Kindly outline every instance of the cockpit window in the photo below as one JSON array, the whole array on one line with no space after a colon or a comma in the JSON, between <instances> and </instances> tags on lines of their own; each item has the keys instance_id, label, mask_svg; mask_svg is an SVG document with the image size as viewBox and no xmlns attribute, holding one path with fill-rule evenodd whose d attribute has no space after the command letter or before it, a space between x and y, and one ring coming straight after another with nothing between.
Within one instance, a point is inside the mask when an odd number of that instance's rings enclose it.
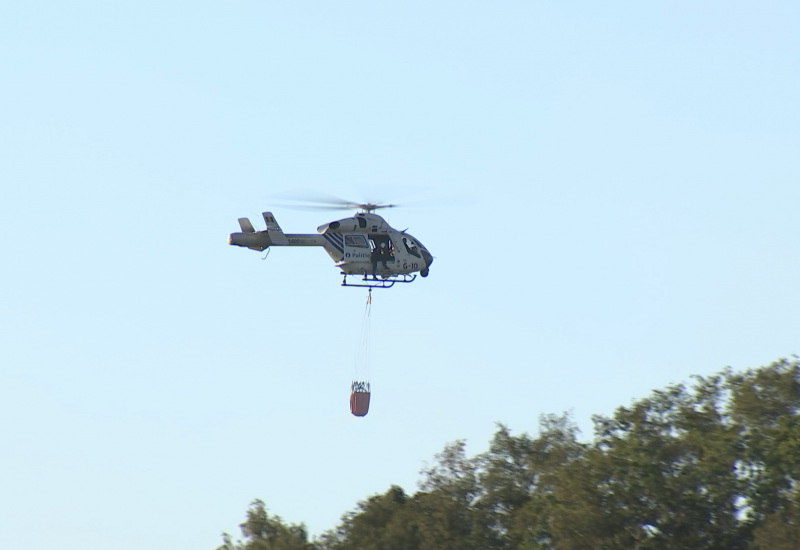
<instances>
[{"instance_id":1,"label":"cockpit window","mask_svg":"<svg viewBox=\"0 0 800 550\"><path fill-rule=\"evenodd\" d=\"M407 252L415 257L420 258L421 256L418 248L416 243L411 239L407 237L403 237L402 240L403 243Z\"/></svg>"},{"instance_id":2,"label":"cockpit window","mask_svg":"<svg viewBox=\"0 0 800 550\"><path fill-rule=\"evenodd\" d=\"M352 247L365 248L369 248L369 246L366 237L363 235L345 235L344 241L346 246Z\"/></svg>"}]
</instances>

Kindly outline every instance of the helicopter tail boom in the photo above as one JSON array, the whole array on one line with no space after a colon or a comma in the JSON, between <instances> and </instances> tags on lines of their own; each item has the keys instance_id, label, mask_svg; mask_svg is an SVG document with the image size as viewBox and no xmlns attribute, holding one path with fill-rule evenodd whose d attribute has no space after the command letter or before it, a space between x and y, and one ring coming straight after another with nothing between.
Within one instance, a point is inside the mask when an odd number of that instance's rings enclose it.
<instances>
[{"instance_id":1,"label":"helicopter tail boom","mask_svg":"<svg viewBox=\"0 0 800 550\"><path fill-rule=\"evenodd\" d=\"M257 251L262 251L271 246L325 246L326 240L322 235L312 234L284 234L271 212L264 212L263 217L268 227L263 231L256 231L248 218L242 218L238 220L242 232L229 234L228 243L232 245L245 247Z\"/></svg>"}]
</instances>

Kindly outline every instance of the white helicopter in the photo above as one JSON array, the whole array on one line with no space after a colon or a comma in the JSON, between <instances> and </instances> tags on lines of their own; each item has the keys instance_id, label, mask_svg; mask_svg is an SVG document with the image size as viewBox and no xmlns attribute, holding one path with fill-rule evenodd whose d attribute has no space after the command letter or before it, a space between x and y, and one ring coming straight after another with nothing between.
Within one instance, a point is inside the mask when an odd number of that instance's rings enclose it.
<instances>
[{"instance_id":1,"label":"white helicopter","mask_svg":"<svg viewBox=\"0 0 800 550\"><path fill-rule=\"evenodd\" d=\"M316 229L319 234L285 234L271 212L262 212L267 228L257 232L248 218L237 219L242 231L228 235L228 244L261 251L273 246L322 246L343 274L342 286L377 288L389 288L398 282L409 283L416 279L416 272L427 278L433 257L420 241L404 231L395 230L381 217L373 213L378 209L395 207L391 204L357 203L340 201L337 206L324 208L361 209L355 216L323 224ZM360 276L359 282L348 283L348 276Z\"/></svg>"}]
</instances>

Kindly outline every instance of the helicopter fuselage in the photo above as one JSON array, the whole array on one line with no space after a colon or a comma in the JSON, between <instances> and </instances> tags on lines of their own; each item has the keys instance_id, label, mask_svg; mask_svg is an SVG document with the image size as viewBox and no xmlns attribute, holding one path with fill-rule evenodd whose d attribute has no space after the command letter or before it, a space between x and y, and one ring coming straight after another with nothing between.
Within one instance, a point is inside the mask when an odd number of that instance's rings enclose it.
<instances>
[{"instance_id":1,"label":"helicopter fuselage","mask_svg":"<svg viewBox=\"0 0 800 550\"><path fill-rule=\"evenodd\" d=\"M240 218L239 222L242 232L229 234L228 244L262 251L271 246L322 246L344 275L362 275L366 277L389 279L401 277L403 282L408 282L410 275L419 272L423 277L427 276L433 259L429 251L415 238L404 231L396 231L381 217L372 213L359 213L351 217L323 224L317 228L318 234L284 234L271 212L264 212L263 216L268 228L257 232L247 218Z\"/></svg>"}]
</instances>

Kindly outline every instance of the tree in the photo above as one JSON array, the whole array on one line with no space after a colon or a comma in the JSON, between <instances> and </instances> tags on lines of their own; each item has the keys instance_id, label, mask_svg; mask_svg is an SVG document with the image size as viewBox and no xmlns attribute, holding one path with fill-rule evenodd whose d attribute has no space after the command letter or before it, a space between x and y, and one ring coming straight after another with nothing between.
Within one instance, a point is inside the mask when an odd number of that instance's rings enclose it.
<instances>
[{"instance_id":1,"label":"tree","mask_svg":"<svg viewBox=\"0 0 800 550\"><path fill-rule=\"evenodd\" d=\"M800 550L800 490L794 490L781 508L767 514L759 524L754 531L754 550Z\"/></svg>"},{"instance_id":2,"label":"tree","mask_svg":"<svg viewBox=\"0 0 800 550\"><path fill-rule=\"evenodd\" d=\"M409 514L405 511L409 505L409 499L401 487L392 486L385 494L372 496L358 504L358 510L345 515L340 526L334 531L330 531L322 536L323 547L330 550L379 548L383 550L411 550L419 547L415 529L405 520Z\"/></svg>"},{"instance_id":3,"label":"tree","mask_svg":"<svg viewBox=\"0 0 800 550\"><path fill-rule=\"evenodd\" d=\"M734 472L739 449L735 429L725 420L726 416L722 408L723 378L699 379L691 391L682 385L674 385L626 408L620 407L612 418L595 417L595 443L582 457L559 472L556 494L555 537L563 548L733 549L745 548L739 515L743 485Z\"/></svg>"},{"instance_id":4,"label":"tree","mask_svg":"<svg viewBox=\"0 0 800 550\"><path fill-rule=\"evenodd\" d=\"M453 550L461 549L488 550L502 548L501 542L491 524L490 512L483 504L481 498L483 490L479 479L483 460L480 456L468 458L465 452L465 441L459 440L444 447L441 453L436 455L437 463L422 470L423 479L420 485L421 491L415 495L415 502L419 509L419 531L426 548L434 549Z\"/></svg>"},{"instance_id":5,"label":"tree","mask_svg":"<svg viewBox=\"0 0 800 550\"><path fill-rule=\"evenodd\" d=\"M540 416L539 435L535 439L524 433L514 437L507 427L500 424L490 444L489 451L481 457L480 481L482 492L479 505L486 510L490 523L503 541L505 548L516 550L546 548L551 541L550 519L552 510L555 473L572 461L580 457L584 451L586 445L577 442L578 429L567 414L559 416L547 415Z\"/></svg>"},{"instance_id":6,"label":"tree","mask_svg":"<svg viewBox=\"0 0 800 550\"><path fill-rule=\"evenodd\" d=\"M800 361L781 360L763 368L738 374L727 373L731 390L731 415L741 439L742 453L738 466L739 473L747 482L746 496L749 518L757 521L785 507L789 507L796 494L800 480L800 414Z\"/></svg>"},{"instance_id":7,"label":"tree","mask_svg":"<svg viewBox=\"0 0 800 550\"><path fill-rule=\"evenodd\" d=\"M234 543L231 537L227 533L223 533L223 545L216 550L310 550L314 549L314 544L308 542L308 537L304 524L285 524L279 516L270 516L263 501L256 499L251 504L247 512L247 519L240 526L243 535L246 540Z\"/></svg>"},{"instance_id":8,"label":"tree","mask_svg":"<svg viewBox=\"0 0 800 550\"><path fill-rule=\"evenodd\" d=\"M309 544L303 525L285 525L278 516L268 516L262 501L254 501L241 528L246 542L235 543L226 535L221 550L429 550L666 550L690 548L697 550L800 550L800 376L800 360L781 360L765 367L734 374L730 368L709 377L694 377L692 385L675 384L618 409L610 417L594 416L594 441L587 443L577 441L578 430L567 415L541 417L538 436L516 435L500 423L486 452L469 458L462 440L446 445L433 464L423 469L419 491L410 496L397 486L359 503L356 510L345 515L338 527Z\"/></svg>"},{"instance_id":9,"label":"tree","mask_svg":"<svg viewBox=\"0 0 800 550\"><path fill-rule=\"evenodd\" d=\"M400 487L392 487L386 494L374 496L360 503L357 511L347 515L338 529L323 536L327 549L369 550L373 549L390 550L489 550L502 548L482 509L476 505L480 490L477 474L479 459L466 457L463 440L448 444L437 456L435 464L423 470L423 480L420 485L421 490L409 498Z\"/></svg>"}]
</instances>

